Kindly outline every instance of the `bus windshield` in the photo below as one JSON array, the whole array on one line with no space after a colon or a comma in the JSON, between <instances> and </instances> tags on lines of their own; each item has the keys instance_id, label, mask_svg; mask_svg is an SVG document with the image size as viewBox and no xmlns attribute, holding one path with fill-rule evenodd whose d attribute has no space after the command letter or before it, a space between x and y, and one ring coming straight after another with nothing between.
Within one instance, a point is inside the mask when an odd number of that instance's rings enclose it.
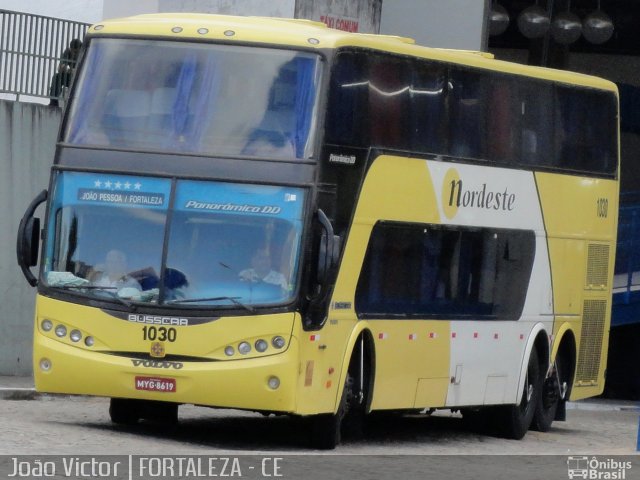
<instances>
[{"instance_id":1,"label":"bus windshield","mask_svg":"<svg viewBox=\"0 0 640 480\"><path fill-rule=\"evenodd\" d=\"M302 224L304 191L296 188L203 181L174 180L120 175L66 172L58 174L54 192L44 270L44 281L48 286L103 300L123 303L138 302L172 305L182 308L211 307L244 307L252 310L252 305L269 305L289 303L295 293Z\"/></svg>"},{"instance_id":2,"label":"bus windshield","mask_svg":"<svg viewBox=\"0 0 640 480\"><path fill-rule=\"evenodd\" d=\"M313 155L314 112L320 75L320 57L315 54L280 49L194 43L127 39L94 39L89 46L72 103L64 139L68 144L224 156L244 156L281 159L307 159Z\"/></svg>"}]
</instances>

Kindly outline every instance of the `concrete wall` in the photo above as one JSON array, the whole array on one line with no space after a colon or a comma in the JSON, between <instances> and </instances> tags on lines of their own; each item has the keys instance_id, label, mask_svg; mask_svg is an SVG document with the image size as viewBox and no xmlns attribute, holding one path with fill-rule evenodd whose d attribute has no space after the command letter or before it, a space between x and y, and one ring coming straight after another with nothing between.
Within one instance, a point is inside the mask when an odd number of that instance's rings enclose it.
<instances>
[{"instance_id":1,"label":"concrete wall","mask_svg":"<svg viewBox=\"0 0 640 480\"><path fill-rule=\"evenodd\" d=\"M109 0L104 2L103 17L106 19L133 15L143 13L178 12L216 13L220 14L269 16L284 17L293 17L295 5L295 0L244 0L240 1L234 0L139 0L135 2L128 0Z\"/></svg>"},{"instance_id":2,"label":"concrete wall","mask_svg":"<svg viewBox=\"0 0 640 480\"><path fill-rule=\"evenodd\" d=\"M486 14L490 6L490 0L383 0L380 29L380 33L414 38L418 44L428 46L442 48L451 48L486 51L488 38L486 32Z\"/></svg>"},{"instance_id":3,"label":"concrete wall","mask_svg":"<svg viewBox=\"0 0 640 480\"><path fill-rule=\"evenodd\" d=\"M28 286L17 264L15 249L18 224L29 203L43 188L47 188L60 120L60 109L41 105L0 100L0 375L30 375L32 371L32 336L35 290Z\"/></svg>"},{"instance_id":4,"label":"concrete wall","mask_svg":"<svg viewBox=\"0 0 640 480\"><path fill-rule=\"evenodd\" d=\"M304 18L324 22L333 27L345 30L369 33L378 33L382 0L217 0L140 0L136 2L129 0L109 0L104 2L103 18L113 18L143 13L174 12L187 12L210 13L249 16L266 16L292 18Z\"/></svg>"}]
</instances>

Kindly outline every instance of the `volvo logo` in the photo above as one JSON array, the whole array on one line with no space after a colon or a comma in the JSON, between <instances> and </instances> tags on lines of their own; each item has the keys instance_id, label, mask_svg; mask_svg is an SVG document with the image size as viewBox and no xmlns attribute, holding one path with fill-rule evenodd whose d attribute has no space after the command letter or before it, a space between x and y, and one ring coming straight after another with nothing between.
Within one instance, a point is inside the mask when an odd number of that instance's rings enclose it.
<instances>
[{"instance_id":1,"label":"volvo logo","mask_svg":"<svg viewBox=\"0 0 640 480\"><path fill-rule=\"evenodd\" d=\"M179 362L168 361L150 360L132 359L133 366L139 367L140 366L148 368L169 369L174 369L178 370L183 368L183 363Z\"/></svg>"}]
</instances>

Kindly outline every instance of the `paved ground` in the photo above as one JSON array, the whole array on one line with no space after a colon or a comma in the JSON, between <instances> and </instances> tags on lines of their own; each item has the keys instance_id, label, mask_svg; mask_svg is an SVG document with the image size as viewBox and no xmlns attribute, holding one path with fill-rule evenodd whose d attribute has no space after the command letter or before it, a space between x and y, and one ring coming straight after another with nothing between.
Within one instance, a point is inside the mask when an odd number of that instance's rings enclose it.
<instances>
[{"instance_id":1,"label":"paved ground","mask_svg":"<svg viewBox=\"0 0 640 480\"><path fill-rule=\"evenodd\" d=\"M236 411L224 411L191 406L180 406L179 425L170 427L144 422L134 427L119 427L111 424L108 414L108 400L100 398L38 395L34 392L31 378L0 377L0 456L0 479L9 476L19 461L23 465L40 458L57 462L56 478L68 478L62 472L62 462L79 456L123 455L119 457L89 457L121 462L126 467L119 477L124 479L153 478L141 465L142 460L154 461L154 456L169 455L164 461L173 461L186 455L201 455L205 462L213 462L219 477L225 461L235 462L243 478L264 478L273 474L274 462L279 462L280 474L289 479L322 480L356 477L360 480L399 478L404 480L453 479L567 479L570 462L578 458L608 462L603 473L616 476L590 478L640 478L640 456L636 450L639 411L635 403L593 400L569 404L568 422L556 422L549 433L529 432L522 441L512 441L467 431L459 416L443 412L433 416L407 416L374 423L365 439L343 443L328 457L307 447L307 431L301 422L285 417L264 417L258 414ZM623 472L609 469L612 461L631 461ZM196 478L196 476L165 471L164 478Z\"/></svg>"},{"instance_id":2,"label":"paved ground","mask_svg":"<svg viewBox=\"0 0 640 480\"><path fill-rule=\"evenodd\" d=\"M302 453L309 451L305 444L306 432L302 424L286 417L265 418L258 414L229 410L216 410L191 406L180 406L179 426L169 428L144 422L134 428L115 427L110 423L108 415L108 400L99 398L36 395L28 378L0 377L0 454L52 453L57 454L80 454L84 453L123 454L239 452L245 453L262 452ZM350 454L505 454L510 455L533 454L587 455L592 454L626 455L636 453L639 410L633 402L615 402L596 399L569 404L568 422L556 422L549 433L529 432L523 441L511 441L471 432L465 429L459 416L445 411L432 416L408 416L375 423L364 440L348 442L338 448L335 453ZM30 397L32 401L13 401Z\"/></svg>"}]
</instances>

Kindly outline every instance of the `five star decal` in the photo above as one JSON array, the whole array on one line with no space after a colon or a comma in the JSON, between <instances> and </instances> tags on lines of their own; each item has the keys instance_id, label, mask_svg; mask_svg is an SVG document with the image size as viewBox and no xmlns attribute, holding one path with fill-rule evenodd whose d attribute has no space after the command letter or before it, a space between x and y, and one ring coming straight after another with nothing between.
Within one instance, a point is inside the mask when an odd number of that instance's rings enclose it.
<instances>
[{"instance_id":1,"label":"five star decal","mask_svg":"<svg viewBox=\"0 0 640 480\"><path fill-rule=\"evenodd\" d=\"M95 188L100 188L120 190L131 190L132 188L137 191L142 188L142 185L139 181L133 184L128 181L122 183L119 181L113 182L109 180L105 181L97 180L93 182Z\"/></svg>"}]
</instances>

